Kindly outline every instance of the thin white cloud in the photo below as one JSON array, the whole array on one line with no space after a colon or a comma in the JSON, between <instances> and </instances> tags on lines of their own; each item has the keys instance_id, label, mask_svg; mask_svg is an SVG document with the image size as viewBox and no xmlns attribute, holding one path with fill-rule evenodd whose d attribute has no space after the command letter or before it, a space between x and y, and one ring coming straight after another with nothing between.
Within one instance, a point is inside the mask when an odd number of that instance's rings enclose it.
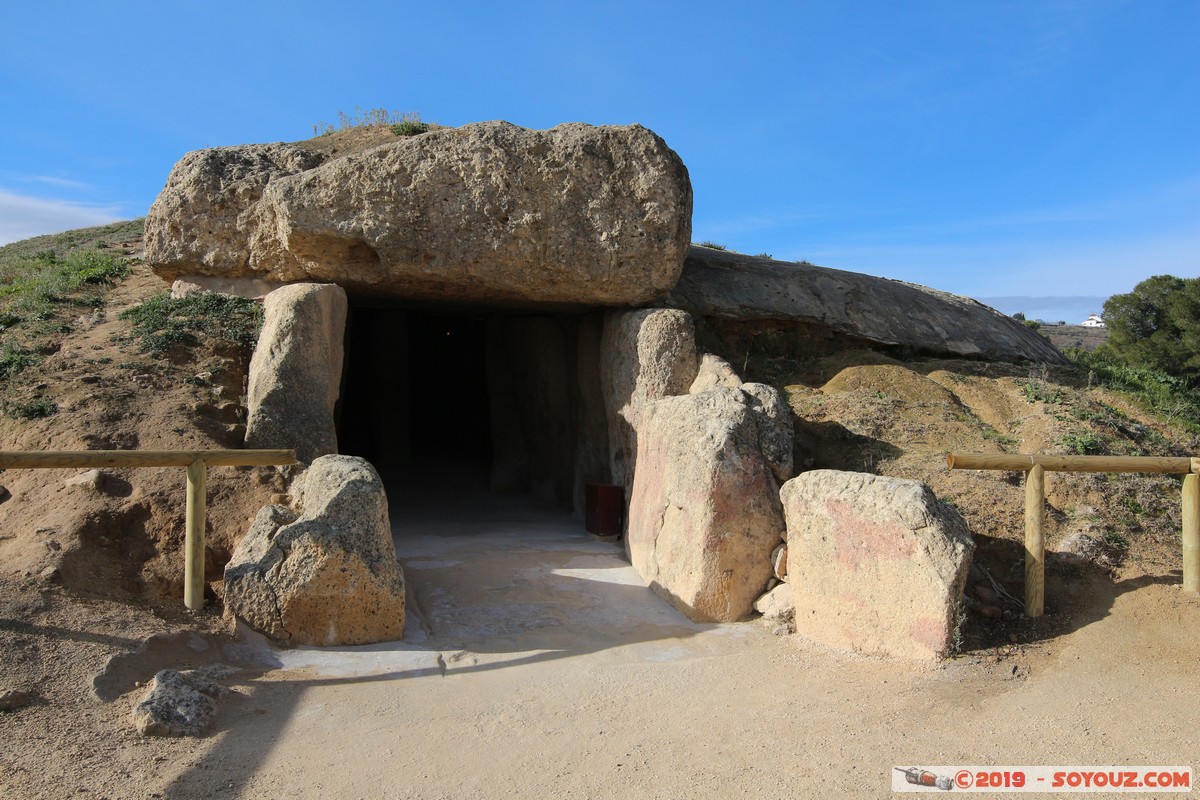
<instances>
[{"instance_id":1,"label":"thin white cloud","mask_svg":"<svg viewBox=\"0 0 1200 800\"><path fill-rule=\"evenodd\" d=\"M0 189L0 245L40 235L59 232L76 228L106 224L122 219L120 209L116 204L102 205L93 205L63 200L50 200L32 197Z\"/></svg>"},{"instance_id":2,"label":"thin white cloud","mask_svg":"<svg viewBox=\"0 0 1200 800\"><path fill-rule=\"evenodd\" d=\"M31 182L41 183L57 187L79 190L90 190L94 187L86 183L71 179L54 176L38 175L33 176L28 176L22 179Z\"/></svg>"}]
</instances>

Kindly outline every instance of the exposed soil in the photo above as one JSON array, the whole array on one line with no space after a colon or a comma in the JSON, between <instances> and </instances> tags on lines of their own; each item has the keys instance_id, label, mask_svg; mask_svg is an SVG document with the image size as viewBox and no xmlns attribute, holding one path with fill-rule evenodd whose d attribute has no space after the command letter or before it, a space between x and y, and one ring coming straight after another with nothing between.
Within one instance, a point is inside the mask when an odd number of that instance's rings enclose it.
<instances>
[{"instance_id":1,"label":"exposed soil","mask_svg":"<svg viewBox=\"0 0 1200 800\"><path fill-rule=\"evenodd\" d=\"M1023 491L1019 474L947 471L944 454L953 451L1193 455L1200 441L1070 370L953 360L905 360L860 349L807 359L756 357L743 366L743 378L785 386L796 420L796 456L800 467L862 470L923 480L962 512L979 544L960 654L932 668L834 653L755 625L693 626L625 576L614 552L559 520L546 556L526 540L510 557L494 549L476 561L436 550L451 544L397 539L416 596L406 643L351 654L374 665L347 671L319 661L268 670L226 647L233 633L221 614L220 569L257 508L287 487L287 474L270 468L209 471L210 608L196 617L182 611L183 470L28 470L0 475L0 687L31 690L32 704L0 715L0 797L568 797L889 796L891 766L953 764L1191 764L1200 672L1200 601L1180 591L1179 480L1168 476L1051 475L1047 501L1051 549L1075 532L1090 532L1108 545L1104 559L1049 556L1045 618L1028 621L1005 595L1021 598ZM60 410L46 419L0 418L0 449L233 448L241 442L247 353L205 343L160 359L138 353L117 313L166 287L139 266L97 313L82 316L6 389L7 396L51 398ZM131 726L129 708L157 667L186 667L215 658L242 663L212 734L197 740L142 739ZM445 631L482 596L495 608L495 629L480 629L472 642ZM125 656L110 674L103 702L91 685L112 656ZM574 575L581 600L564 600L563 574ZM608 621L587 616L609 605L625 614ZM135 656L148 637L176 635ZM391 650L411 658L397 668Z\"/></svg>"}]
</instances>

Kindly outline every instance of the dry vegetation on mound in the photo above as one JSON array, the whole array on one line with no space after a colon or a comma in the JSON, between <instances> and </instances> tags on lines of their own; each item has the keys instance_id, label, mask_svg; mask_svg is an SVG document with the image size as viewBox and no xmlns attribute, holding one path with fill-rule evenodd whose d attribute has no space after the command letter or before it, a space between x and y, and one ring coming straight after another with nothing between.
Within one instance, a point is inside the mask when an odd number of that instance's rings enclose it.
<instances>
[{"instance_id":1,"label":"dry vegetation on mound","mask_svg":"<svg viewBox=\"0 0 1200 800\"><path fill-rule=\"evenodd\" d=\"M1034 623L1021 617L1018 604L1004 601L1003 592L1022 598L1024 489L1022 473L949 471L944 460L948 452L1189 456L1200 452L1200 436L1186 425L1168 421L1144 409L1133 397L1090 384L1086 369L939 359L899 360L870 350L855 350L809 359L750 359L747 378L772 382L784 389L794 414L797 467L857 470L924 481L944 501L956 506L970 525L978 546L967 602L974 610L964 631L963 650L985 649L1002 643L1036 641L1065 628L1089 605L1089 584L1121 579L1179 574L1181 566L1181 475L1053 473L1047 480L1047 548L1055 550L1074 534L1086 533L1102 541L1105 551L1093 562L1052 555L1047 564L1047 617ZM1003 591L997 599L993 578Z\"/></svg>"},{"instance_id":2,"label":"dry vegetation on mound","mask_svg":"<svg viewBox=\"0 0 1200 800\"><path fill-rule=\"evenodd\" d=\"M120 264L120 274L110 279L50 293L37 288L4 296L3 309L10 321L2 341L9 358L3 387L4 413L0 420L0 450L195 449L239 447L242 436L244 384L250 351L248 336L208 331L198 318L212 309L193 310L189 320L186 305L175 304L176 318L138 332L148 315L130 318L129 309L161 311L170 306L161 280L139 261L140 224L125 224L11 245L0 252L0 260L12 274L33 261L66 263L79 254ZM182 595L183 472L178 469L131 470L10 470L3 473L0 509L0 578L28 588L59 583L84 594L173 606ZM246 522L278 487L273 470L211 470L209 570L217 577Z\"/></svg>"}]
</instances>

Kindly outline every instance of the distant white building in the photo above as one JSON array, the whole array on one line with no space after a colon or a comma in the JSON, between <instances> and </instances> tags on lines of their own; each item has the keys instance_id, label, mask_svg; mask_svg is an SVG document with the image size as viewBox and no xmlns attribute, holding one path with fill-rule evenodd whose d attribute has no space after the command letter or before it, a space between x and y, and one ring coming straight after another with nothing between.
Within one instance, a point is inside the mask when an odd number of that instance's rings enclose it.
<instances>
[{"instance_id":1,"label":"distant white building","mask_svg":"<svg viewBox=\"0 0 1200 800\"><path fill-rule=\"evenodd\" d=\"M1084 327L1107 327L1100 315L1093 313L1085 320L1080 324Z\"/></svg>"}]
</instances>

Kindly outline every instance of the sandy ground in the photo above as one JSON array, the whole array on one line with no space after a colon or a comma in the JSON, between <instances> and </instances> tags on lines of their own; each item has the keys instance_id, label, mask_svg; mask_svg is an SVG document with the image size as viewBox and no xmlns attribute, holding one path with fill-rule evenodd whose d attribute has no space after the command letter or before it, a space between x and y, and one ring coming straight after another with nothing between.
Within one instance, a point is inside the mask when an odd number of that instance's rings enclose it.
<instances>
[{"instance_id":1,"label":"sandy ground","mask_svg":"<svg viewBox=\"0 0 1200 800\"><path fill-rule=\"evenodd\" d=\"M576 520L499 504L452 521L410 517L396 526L396 543L413 595L405 642L353 648L270 650L260 642L256 653L277 668L237 683L212 735L167 759L141 787L148 795L172 798L435 798L576 797L580 798L887 797L894 765L1196 765L1195 725L1200 718L1200 600L1183 595L1177 574L1096 585L1096 610L1064 635L1017 649L973 654L933 667L834 653L754 624L693 625L641 585L616 545L583 535Z\"/></svg>"},{"instance_id":2,"label":"sandy ground","mask_svg":"<svg viewBox=\"0 0 1200 800\"><path fill-rule=\"evenodd\" d=\"M95 600L83 606L44 590L24 606L3 609L4 664L39 673L40 702L0 718L0 797L10 798L596 798L887 797L894 765L1197 765L1196 723L1200 718L1200 599L1183 594L1178 573L1089 583L1061 605L1086 609L1032 644L973 652L941 665L918 665L831 652L794 637L774 636L763 624L693 625L642 585L615 544L589 537L574 517L546 513L520 501L429 498L432 505L456 508L458 519L422 515L401 497L394 535L410 588L410 614L404 642L361 647L274 649L252 634L234 645L213 631L221 622L215 615L192 621L148 615L133 627L128 609ZM144 739L134 732L128 713L155 670L215 661L241 664L211 732L201 739ZM114 651L118 656L95 684L107 703L94 697L91 681ZM143 652L130 652L152 632L161 638ZM0 684L22 681L9 667Z\"/></svg>"}]
</instances>

